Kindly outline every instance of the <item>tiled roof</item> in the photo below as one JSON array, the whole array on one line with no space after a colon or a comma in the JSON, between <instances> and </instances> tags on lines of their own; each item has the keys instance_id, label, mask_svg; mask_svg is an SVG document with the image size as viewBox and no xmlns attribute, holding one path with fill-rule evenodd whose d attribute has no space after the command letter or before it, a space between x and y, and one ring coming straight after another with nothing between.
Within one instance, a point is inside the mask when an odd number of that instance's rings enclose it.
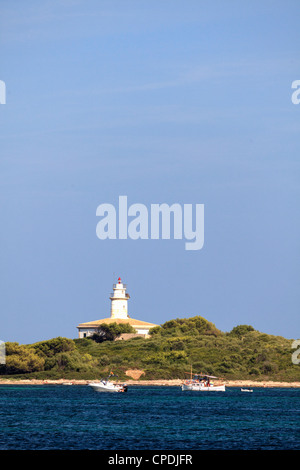
<instances>
[{"instance_id":1,"label":"tiled roof","mask_svg":"<svg viewBox=\"0 0 300 470\"><path fill-rule=\"evenodd\" d=\"M129 323L131 326L136 327L147 327L152 328L160 325L158 325L151 323L131 318L122 319L109 317L104 319L88 322L79 324L76 328L96 328L100 326L102 324L107 324L111 323L124 324Z\"/></svg>"}]
</instances>

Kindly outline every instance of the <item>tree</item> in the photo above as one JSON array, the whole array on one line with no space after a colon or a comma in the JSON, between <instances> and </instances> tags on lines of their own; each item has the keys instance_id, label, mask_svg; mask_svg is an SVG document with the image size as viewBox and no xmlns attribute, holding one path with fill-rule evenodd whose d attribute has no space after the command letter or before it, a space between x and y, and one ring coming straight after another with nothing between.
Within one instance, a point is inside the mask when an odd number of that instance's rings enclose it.
<instances>
[{"instance_id":1,"label":"tree","mask_svg":"<svg viewBox=\"0 0 300 470\"><path fill-rule=\"evenodd\" d=\"M117 324L116 322L109 324L102 324L90 338L98 343L101 343L105 341L113 341L122 334L125 333L136 333L136 331L129 323L123 324Z\"/></svg>"},{"instance_id":2,"label":"tree","mask_svg":"<svg viewBox=\"0 0 300 470\"><path fill-rule=\"evenodd\" d=\"M34 349L24 345L20 345L17 343L6 342L6 363L2 369L2 373L7 374L28 373L43 370L45 361L44 359L37 355Z\"/></svg>"},{"instance_id":3,"label":"tree","mask_svg":"<svg viewBox=\"0 0 300 470\"><path fill-rule=\"evenodd\" d=\"M70 339L62 337L58 337L52 339L32 344L31 347L35 349L36 353L43 357L52 357L59 353L66 352L74 351L76 348L74 341Z\"/></svg>"}]
</instances>

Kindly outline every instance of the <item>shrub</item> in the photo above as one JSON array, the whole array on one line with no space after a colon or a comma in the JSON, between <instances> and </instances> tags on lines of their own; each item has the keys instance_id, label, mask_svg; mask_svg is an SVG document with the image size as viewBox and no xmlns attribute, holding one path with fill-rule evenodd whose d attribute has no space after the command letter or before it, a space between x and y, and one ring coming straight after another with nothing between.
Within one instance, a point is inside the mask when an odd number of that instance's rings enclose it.
<instances>
[{"instance_id":1,"label":"shrub","mask_svg":"<svg viewBox=\"0 0 300 470\"><path fill-rule=\"evenodd\" d=\"M250 376L251 375L257 376L260 375L260 371L256 368L251 368L249 372Z\"/></svg>"},{"instance_id":2,"label":"shrub","mask_svg":"<svg viewBox=\"0 0 300 470\"><path fill-rule=\"evenodd\" d=\"M170 335L174 335L178 336L183 334L191 336L203 335L214 336L218 336L222 334L221 331L216 328L214 324L208 321L200 316L195 316L195 317L172 320L167 322L162 325L160 330L162 336Z\"/></svg>"},{"instance_id":3,"label":"shrub","mask_svg":"<svg viewBox=\"0 0 300 470\"><path fill-rule=\"evenodd\" d=\"M253 327L249 325L239 325L235 327L234 327L229 334L231 336L236 336L239 338L241 338L247 334L252 331L255 331Z\"/></svg>"},{"instance_id":4,"label":"shrub","mask_svg":"<svg viewBox=\"0 0 300 470\"><path fill-rule=\"evenodd\" d=\"M104 366L109 364L110 363L110 359L109 356L108 356L105 354L99 358L99 365Z\"/></svg>"},{"instance_id":5,"label":"shrub","mask_svg":"<svg viewBox=\"0 0 300 470\"><path fill-rule=\"evenodd\" d=\"M158 326L151 328L149 331L149 335L153 336L158 335L162 334L161 333L161 327L159 326Z\"/></svg>"}]
</instances>

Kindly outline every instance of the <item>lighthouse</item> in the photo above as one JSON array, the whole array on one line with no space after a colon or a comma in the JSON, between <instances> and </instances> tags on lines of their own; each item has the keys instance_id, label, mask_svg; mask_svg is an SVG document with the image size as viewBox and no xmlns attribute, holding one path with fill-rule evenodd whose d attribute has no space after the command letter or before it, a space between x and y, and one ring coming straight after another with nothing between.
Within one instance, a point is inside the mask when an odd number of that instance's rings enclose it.
<instances>
[{"instance_id":1,"label":"lighthouse","mask_svg":"<svg viewBox=\"0 0 300 470\"><path fill-rule=\"evenodd\" d=\"M113 292L110 297L111 303L111 319L125 319L129 318L128 313L128 300L130 296L126 291L127 287L126 284L123 284L119 276L117 284L113 284Z\"/></svg>"},{"instance_id":2,"label":"lighthouse","mask_svg":"<svg viewBox=\"0 0 300 470\"><path fill-rule=\"evenodd\" d=\"M123 324L129 324L134 328L136 332L133 336L141 336L145 338L149 337L149 331L151 328L159 326L159 325L132 318L128 315L128 302L130 295L126 292L127 288L126 284L123 283L120 277L119 277L116 284L113 284L113 291L110 295L111 306L110 311L110 317L88 322L81 323L77 326L79 338L83 338L91 336L94 333L104 324L108 325L112 323ZM128 335L132 338L132 333Z\"/></svg>"}]
</instances>

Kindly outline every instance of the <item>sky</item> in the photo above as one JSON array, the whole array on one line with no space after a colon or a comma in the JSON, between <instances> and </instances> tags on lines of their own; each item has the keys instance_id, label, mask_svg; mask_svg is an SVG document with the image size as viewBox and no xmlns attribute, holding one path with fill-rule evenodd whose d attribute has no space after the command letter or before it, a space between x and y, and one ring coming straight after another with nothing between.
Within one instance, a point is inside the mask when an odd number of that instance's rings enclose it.
<instances>
[{"instance_id":1,"label":"sky","mask_svg":"<svg viewBox=\"0 0 300 470\"><path fill-rule=\"evenodd\" d=\"M0 1L0 79L6 84L6 104L0 104L0 340L27 344L59 336L77 338L77 324L109 317L112 285L120 276L129 289L129 316L160 325L171 319L201 315L226 333L239 324L247 324L262 332L294 339L299 338L300 276L300 215L299 204L300 106L292 102L292 82L300 79L300 5L298 0L229 1L175 0L98 0ZM107 202L118 210L119 196L127 196L129 206L138 202L150 209L151 204L204 204L204 244L202 250L185 250L185 240L117 239L100 240L96 234L98 206Z\"/></svg>"}]
</instances>

